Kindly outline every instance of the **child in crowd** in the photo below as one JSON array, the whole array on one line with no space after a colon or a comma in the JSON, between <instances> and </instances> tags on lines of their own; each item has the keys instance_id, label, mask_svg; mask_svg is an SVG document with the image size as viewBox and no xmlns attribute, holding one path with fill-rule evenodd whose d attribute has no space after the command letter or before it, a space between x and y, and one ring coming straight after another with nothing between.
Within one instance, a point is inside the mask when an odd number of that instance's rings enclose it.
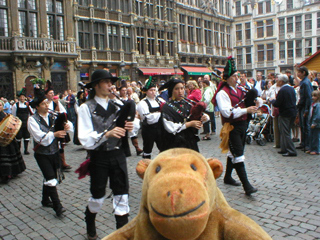
<instances>
[{"instance_id":1,"label":"child in crowd","mask_svg":"<svg viewBox=\"0 0 320 240\"><path fill-rule=\"evenodd\" d=\"M311 142L310 151L306 151L312 155L319 155L320 153L320 91L313 91L312 93L312 97L313 103L312 103L309 117L311 128Z\"/></svg>"},{"instance_id":2,"label":"child in crowd","mask_svg":"<svg viewBox=\"0 0 320 240\"><path fill-rule=\"evenodd\" d=\"M267 114L263 113L263 111L260 107L254 115L254 119L250 120L248 130L248 135L254 136L259 133L259 132L261 128L264 124L265 123Z\"/></svg>"}]
</instances>

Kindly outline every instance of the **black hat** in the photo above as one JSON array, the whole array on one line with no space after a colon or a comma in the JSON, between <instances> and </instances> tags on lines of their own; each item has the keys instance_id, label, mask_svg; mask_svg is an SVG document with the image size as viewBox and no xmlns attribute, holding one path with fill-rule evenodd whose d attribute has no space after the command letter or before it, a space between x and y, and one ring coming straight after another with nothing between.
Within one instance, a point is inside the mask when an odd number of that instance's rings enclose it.
<instances>
[{"instance_id":1,"label":"black hat","mask_svg":"<svg viewBox=\"0 0 320 240\"><path fill-rule=\"evenodd\" d=\"M52 84L53 83L49 80L47 80L45 86L45 94L47 94L51 91L54 91Z\"/></svg>"},{"instance_id":2,"label":"black hat","mask_svg":"<svg viewBox=\"0 0 320 240\"><path fill-rule=\"evenodd\" d=\"M147 91L151 88L156 87L157 78L156 80L156 78L152 78L152 77L151 75L147 81L146 81L145 85L142 90L142 91L146 92Z\"/></svg>"},{"instance_id":3,"label":"black hat","mask_svg":"<svg viewBox=\"0 0 320 240\"><path fill-rule=\"evenodd\" d=\"M94 83L98 83L100 80L105 79L109 79L114 83L120 78L116 77L113 77L111 73L108 71L103 69L99 69L95 71L94 71L91 76L91 82L85 85L87 86L84 87L88 88L92 88L92 84Z\"/></svg>"},{"instance_id":4,"label":"black hat","mask_svg":"<svg viewBox=\"0 0 320 240\"><path fill-rule=\"evenodd\" d=\"M224 80L226 80L230 77L236 72L237 72L237 71L234 60L231 55L230 57L229 55L227 63L224 69L223 76Z\"/></svg>"},{"instance_id":5,"label":"black hat","mask_svg":"<svg viewBox=\"0 0 320 240\"><path fill-rule=\"evenodd\" d=\"M44 90L39 87L37 88L38 87L34 88L34 98L32 102L30 102L30 106L33 108L36 108L37 105L38 107L40 103L46 99L45 93Z\"/></svg>"},{"instance_id":6,"label":"black hat","mask_svg":"<svg viewBox=\"0 0 320 240\"><path fill-rule=\"evenodd\" d=\"M168 93L169 99L172 95L172 93L174 88L176 84L180 83L184 83L181 79L177 78L172 78L162 86L159 88L159 92L160 91L167 88L168 89Z\"/></svg>"},{"instance_id":7,"label":"black hat","mask_svg":"<svg viewBox=\"0 0 320 240\"><path fill-rule=\"evenodd\" d=\"M19 97L22 95L26 96L26 87L24 87L21 89L22 90L18 92L17 95Z\"/></svg>"}]
</instances>

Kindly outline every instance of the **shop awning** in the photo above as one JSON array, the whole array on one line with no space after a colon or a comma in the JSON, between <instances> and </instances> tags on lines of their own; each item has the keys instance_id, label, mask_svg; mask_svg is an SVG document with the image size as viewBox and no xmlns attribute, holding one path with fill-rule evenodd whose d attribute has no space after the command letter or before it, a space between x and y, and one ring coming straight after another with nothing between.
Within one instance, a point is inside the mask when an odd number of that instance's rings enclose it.
<instances>
[{"instance_id":1,"label":"shop awning","mask_svg":"<svg viewBox=\"0 0 320 240\"><path fill-rule=\"evenodd\" d=\"M212 74L212 70L211 70L206 67L196 67L182 66L183 69L188 72L188 75L201 75L199 76L206 75L210 75Z\"/></svg>"},{"instance_id":2,"label":"shop awning","mask_svg":"<svg viewBox=\"0 0 320 240\"><path fill-rule=\"evenodd\" d=\"M143 75L153 76L156 75L173 75L177 74L178 75L183 75L183 72L179 69L176 70L177 72L176 74L175 71L175 69L171 68L139 68L140 71L142 71Z\"/></svg>"}]
</instances>

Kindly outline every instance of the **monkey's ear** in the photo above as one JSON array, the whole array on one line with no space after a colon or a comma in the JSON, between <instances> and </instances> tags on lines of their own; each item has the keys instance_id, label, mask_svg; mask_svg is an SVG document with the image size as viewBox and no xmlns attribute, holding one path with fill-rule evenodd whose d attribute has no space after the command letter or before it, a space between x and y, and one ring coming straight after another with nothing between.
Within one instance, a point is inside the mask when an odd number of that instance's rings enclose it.
<instances>
[{"instance_id":1,"label":"monkey's ear","mask_svg":"<svg viewBox=\"0 0 320 240\"><path fill-rule=\"evenodd\" d=\"M207 160L207 161L214 175L215 179L219 178L221 175L223 171L223 166L220 160L214 158L210 158L208 159Z\"/></svg>"},{"instance_id":2,"label":"monkey's ear","mask_svg":"<svg viewBox=\"0 0 320 240\"><path fill-rule=\"evenodd\" d=\"M151 160L149 159L143 159L139 161L136 167L136 171L139 177L142 179L144 178L144 174L147 168L151 162Z\"/></svg>"}]
</instances>

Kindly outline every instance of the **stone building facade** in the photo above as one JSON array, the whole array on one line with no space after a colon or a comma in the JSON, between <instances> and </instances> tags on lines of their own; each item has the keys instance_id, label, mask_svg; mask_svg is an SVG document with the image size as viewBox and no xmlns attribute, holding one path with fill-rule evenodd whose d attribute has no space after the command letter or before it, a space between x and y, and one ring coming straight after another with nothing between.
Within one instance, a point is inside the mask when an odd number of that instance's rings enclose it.
<instances>
[{"instance_id":1,"label":"stone building facade","mask_svg":"<svg viewBox=\"0 0 320 240\"><path fill-rule=\"evenodd\" d=\"M16 92L27 85L27 94L33 95L33 87L30 82L33 77L39 77L51 80L56 91L62 91L69 88L76 88L76 71L74 63L78 56L74 32L73 10L72 1L56 0L48 0L44 1L34 0L0 0L0 95L12 99L16 96Z\"/></svg>"}]
</instances>

